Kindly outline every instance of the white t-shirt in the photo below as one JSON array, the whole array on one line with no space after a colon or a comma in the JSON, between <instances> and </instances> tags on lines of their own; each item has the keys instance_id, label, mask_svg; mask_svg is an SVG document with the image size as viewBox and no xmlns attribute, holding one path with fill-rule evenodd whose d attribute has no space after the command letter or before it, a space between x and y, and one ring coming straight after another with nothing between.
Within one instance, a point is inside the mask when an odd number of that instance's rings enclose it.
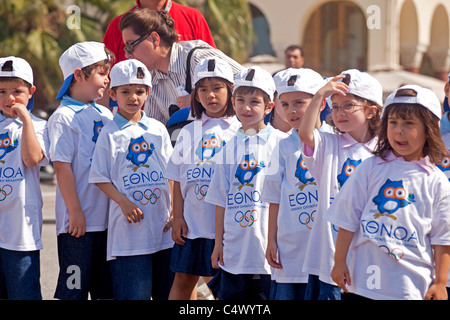
<instances>
[{"instance_id":1,"label":"white t-shirt","mask_svg":"<svg viewBox=\"0 0 450 320\"><path fill-rule=\"evenodd\" d=\"M74 175L77 192L86 221L86 232L103 231L107 228L107 218L109 202L109 198L95 185L88 183L89 173L95 145L102 127L112 120L112 115L108 108L95 104L83 104L65 95L59 106L48 120L48 130L50 142L50 160L55 161L70 163ZM57 186L55 205L57 234L68 232L69 222L69 212L60 191Z\"/></svg>"},{"instance_id":2,"label":"white t-shirt","mask_svg":"<svg viewBox=\"0 0 450 320\"><path fill-rule=\"evenodd\" d=\"M434 263L432 245L450 245L450 184L443 173L432 164L427 157L417 162L408 162L390 153L385 161L377 157L369 158L359 166L352 177L336 197L325 218L341 228L355 233L349 249L352 253L350 260L347 260L352 283L348 288L351 292L374 299L423 299L432 281L434 274Z\"/></svg>"},{"instance_id":3,"label":"white t-shirt","mask_svg":"<svg viewBox=\"0 0 450 320\"><path fill-rule=\"evenodd\" d=\"M166 167L172 152L172 147L169 135L164 125L157 120L148 118L142 111L142 119L137 123L132 123L127 120L117 113L112 121L103 128L96 145L89 178L90 183L110 182L140 208L145 218L136 223L129 223L118 204L114 200L110 202L108 229L107 259L111 260L118 256L130 256L148 254L173 247L173 243L170 232L162 232L170 216L170 190L167 179L165 177Z\"/></svg>"},{"instance_id":4,"label":"white t-shirt","mask_svg":"<svg viewBox=\"0 0 450 320\"><path fill-rule=\"evenodd\" d=\"M449 151L447 156L445 156L441 163L436 166L443 171L449 180L450 180L450 132L446 132L441 134L443 140L448 151Z\"/></svg>"},{"instance_id":5,"label":"white t-shirt","mask_svg":"<svg viewBox=\"0 0 450 320\"><path fill-rule=\"evenodd\" d=\"M38 141L45 156L37 166L27 167L23 162L21 149L23 125L19 118L7 118L0 113L0 247L8 250L23 251L39 250L43 248L41 239L42 221L42 208L43 202L40 187L40 167L48 164L48 148L49 144L47 132L47 122L30 114Z\"/></svg>"},{"instance_id":6,"label":"white t-shirt","mask_svg":"<svg viewBox=\"0 0 450 320\"><path fill-rule=\"evenodd\" d=\"M334 262L335 243L338 229L327 221L323 219L323 215L330 205L342 186L347 180L357 166L365 159L373 156L372 152L376 144L377 139L375 138L364 144L359 143L348 134L335 134L314 130L315 148L313 154L307 145L303 145L303 158L306 166L316 181L319 189L319 201L313 227L309 238L303 271L309 274L318 275L320 280L329 284L335 284L330 275Z\"/></svg>"},{"instance_id":7,"label":"white t-shirt","mask_svg":"<svg viewBox=\"0 0 450 320\"><path fill-rule=\"evenodd\" d=\"M441 132L442 141L443 140L448 151L448 153L443 159L440 164L436 165L441 171L443 171L446 176L449 180L450 182L450 132ZM450 287L450 270L449 272L449 279L447 283L447 287Z\"/></svg>"},{"instance_id":8,"label":"white t-shirt","mask_svg":"<svg viewBox=\"0 0 450 320\"><path fill-rule=\"evenodd\" d=\"M286 134L274 128L269 124L255 136L247 136L240 129L234 138L227 143L222 151L225 158L225 164L215 164L213 177L205 200L217 206L225 208L224 221L223 252L224 266L220 267L231 274L270 274L270 267L265 258L265 253L267 245L268 217L268 203L261 200L261 193L266 175L278 172L277 163L270 163L271 155L279 153L278 145L280 140L284 138Z\"/></svg>"},{"instance_id":9,"label":"white t-shirt","mask_svg":"<svg viewBox=\"0 0 450 320\"><path fill-rule=\"evenodd\" d=\"M184 202L183 215L188 227L187 239L201 238L214 239L215 235L215 205L208 203L204 200L206 196L213 173L213 165L218 158L219 163L225 163L220 156L221 152L227 141L231 139L236 133L240 126L240 122L235 116L226 118L211 118L203 114L201 119L192 122L184 127L178 136L177 142L167 168L166 178L179 182Z\"/></svg>"},{"instance_id":10,"label":"white t-shirt","mask_svg":"<svg viewBox=\"0 0 450 320\"><path fill-rule=\"evenodd\" d=\"M279 157L279 171L274 175L266 175L261 199L266 202L279 204L277 224L277 237L278 255L282 265L281 269L272 268L271 279L281 283L307 283L309 275L301 270L303 264L310 232L314 225L318 200L318 189L315 180L304 165L301 150L301 142L297 130L293 129L288 137L280 141L279 146L281 151Z\"/></svg>"}]
</instances>

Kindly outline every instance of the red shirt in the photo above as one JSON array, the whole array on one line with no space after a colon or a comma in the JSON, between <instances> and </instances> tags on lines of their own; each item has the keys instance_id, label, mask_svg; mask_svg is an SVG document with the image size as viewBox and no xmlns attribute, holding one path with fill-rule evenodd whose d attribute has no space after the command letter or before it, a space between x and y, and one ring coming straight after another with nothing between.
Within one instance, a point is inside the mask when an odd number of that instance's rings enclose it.
<instances>
[{"instance_id":1,"label":"red shirt","mask_svg":"<svg viewBox=\"0 0 450 320\"><path fill-rule=\"evenodd\" d=\"M216 46L210 30L204 17L197 9L185 6L169 0L166 1L165 8L169 8L169 15L175 20L175 28L178 33L179 41L196 40L203 40L215 48ZM108 26L103 41L106 47L114 53L116 59L115 63L125 60L124 44L119 26L120 20L125 13L113 19ZM140 7L139 0L136 0L137 5L128 11L135 10Z\"/></svg>"}]
</instances>

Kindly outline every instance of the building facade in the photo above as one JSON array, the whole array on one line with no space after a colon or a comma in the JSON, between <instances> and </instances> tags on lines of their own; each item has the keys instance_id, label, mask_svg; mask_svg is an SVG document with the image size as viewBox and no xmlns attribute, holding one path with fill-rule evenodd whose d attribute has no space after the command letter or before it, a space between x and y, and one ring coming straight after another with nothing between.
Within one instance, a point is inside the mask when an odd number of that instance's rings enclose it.
<instances>
[{"instance_id":1,"label":"building facade","mask_svg":"<svg viewBox=\"0 0 450 320\"><path fill-rule=\"evenodd\" d=\"M350 1L330 0L248 0L252 10L258 39L253 54L270 54L282 61L285 47L292 44L298 44L303 47L305 56L305 66L316 70L325 76L332 76L345 69L354 68L371 72L381 71L404 70L445 80L450 69L450 0L354 0Z\"/></svg>"}]
</instances>

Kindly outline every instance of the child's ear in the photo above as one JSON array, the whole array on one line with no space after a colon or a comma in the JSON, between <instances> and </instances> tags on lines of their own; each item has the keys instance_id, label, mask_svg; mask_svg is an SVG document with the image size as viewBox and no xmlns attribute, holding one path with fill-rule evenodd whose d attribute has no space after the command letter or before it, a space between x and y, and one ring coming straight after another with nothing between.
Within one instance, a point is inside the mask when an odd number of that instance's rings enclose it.
<instances>
[{"instance_id":1,"label":"child's ear","mask_svg":"<svg viewBox=\"0 0 450 320\"><path fill-rule=\"evenodd\" d=\"M30 97L35 93L36 89L36 87L35 86L31 86L30 90L29 91Z\"/></svg>"},{"instance_id":2,"label":"child's ear","mask_svg":"<svg viewBox=\"0 0 450 320\"><path fill-rule=\"evenodd\" d=\"M270 101L266 106L264 113L267 115L268 114L271 112L274 106L274 102L272 101Z\"/></svg>"},{"instance_id":3,"label":"child's ear","mask_svg":"<svg viewBox=\"0 0 450 320\"><path fill-rule=\"evenodd\" d=\"M377 113L378 109L376 106L368 106L367 111L367 119L371 119L375 117Z\"/></svg>"},{"instance_id":4,"label":"child's ear","mask_svg":"<svg viewBox=\"0 0 450 320\"><path fill-rule=\"evenodd\" d=\"M110 96L112 100L117 101L116 93L115 90L111 89L108 89L107 94L108 92L109 97Z\"/></svg>"},{"instance_id":5,"label":"child's ear","mask_svg":"<svg viewBox=\"0 0 450 320\"><path fill-rule=\"evenodd\" d=\"M75 80L79 82L80 81L84 79L84 75L81 69L82 68L78 68L74 71L73 76L75 79Z\"/></svg>"}]
</instances>

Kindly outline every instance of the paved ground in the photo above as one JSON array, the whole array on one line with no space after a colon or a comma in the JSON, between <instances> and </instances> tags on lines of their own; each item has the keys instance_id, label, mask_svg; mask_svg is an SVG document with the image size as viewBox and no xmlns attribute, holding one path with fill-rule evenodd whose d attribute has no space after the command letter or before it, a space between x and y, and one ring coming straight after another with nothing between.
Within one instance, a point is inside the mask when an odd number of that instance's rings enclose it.
<instances>
[{"instance_id":1,"label":"paved ground","mask_svg":"<svg viewBox=\"0 0 450 320\"><path fill-rule=\"evenodd\" d=\"M43 211L43 219L44 221L42 233L42 239L44 248L41 251L40 257L41 261L41 287L43 299L48 300L53 299L54 291L56 287L57 276L59 271L57 257L56 234L56 228L54 220L54 214L55 192L56 188L50 181L46 181L40 184L44 202Z\"/></svg>"},{"instance_id":2,"label":"paved ground","mask_svg":"<svg viewBox=\"0 0 450 320\"><path fill-rule=\"evenodd\" d=\"M44 247L40 254L41 264L41 286L42 296L44 300L53 300L53 297L56 286L57 278L59 270L57 258L56 231L54 210L55 208L55 195L56 187L52 182L52 180L46 180L41 183L41 190L44 204L43 207L43 222L42 239ZM212 297L203 281L199 281L198 299L202 300L206 299L210 300Z\"/></svg>"}]
</instances>

